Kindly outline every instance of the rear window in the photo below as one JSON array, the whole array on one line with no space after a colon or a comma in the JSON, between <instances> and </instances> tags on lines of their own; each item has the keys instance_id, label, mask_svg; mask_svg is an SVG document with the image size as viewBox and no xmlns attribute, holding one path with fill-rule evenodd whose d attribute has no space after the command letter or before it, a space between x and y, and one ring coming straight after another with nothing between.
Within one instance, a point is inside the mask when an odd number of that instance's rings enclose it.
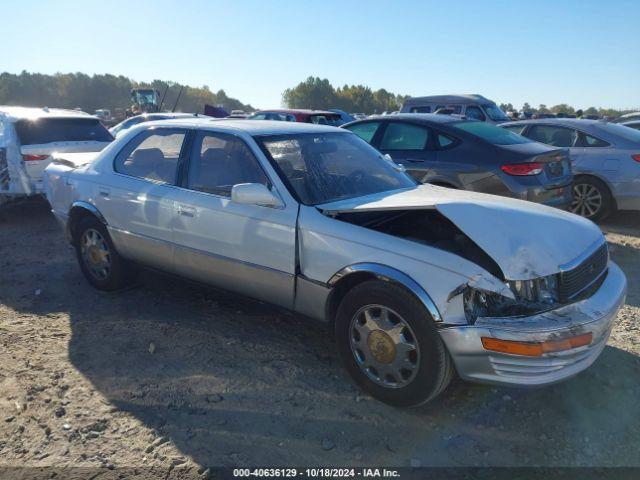
<instances>
[{"instance_id":1,"label":"rear window","mask_svg":"<svg viewBox=\"0 0 640 480\"><path fill-rule=\"evenodd\" d=\"M81 118L41 118L36 120L21 120L15 123L16 131L22 145L46 144L54 142L75 141L88 141L109 142L113 140L112 136L104 126L96 119L89 118L85 119Z\"/></svg>"},{"instance_id":2,"label":"rear window","mask_svg":"<svg viewBox=\"0 0 640 480\"><path fill-rule=\"evenodd\" d=\"M636 142L640 143L640 131L635 129L636 127L632 128L618 124L607 123L599 126L599 128L608 133L619 136L629 141Z\"/></svg>"},{"instance_id":3,"label":"rear window","mask_svg":"<svg viewBox=\"0 0 640 480\"><path fill-rule=\"evenodd\" d=\"M533 141L529 139L505 129L485 122L477 121L462 121L448 124L449 125L464 131L495 145L506 145L532 143Z\"/></svg>"}]
</instances>

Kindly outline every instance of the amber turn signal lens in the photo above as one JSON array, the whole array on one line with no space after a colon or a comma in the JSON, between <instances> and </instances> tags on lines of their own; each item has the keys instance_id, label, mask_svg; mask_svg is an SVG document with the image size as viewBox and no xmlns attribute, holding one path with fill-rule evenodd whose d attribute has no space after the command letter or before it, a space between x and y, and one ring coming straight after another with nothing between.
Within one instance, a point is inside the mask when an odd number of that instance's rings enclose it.
<instances>
[{"instance_id":1,"label":"amber turn signal lens","mask_svg":"<svg viewBox=\"0 0 640 480\"><path fill-rule=\"evenodd\" d=\"M487 350L517 355L532 356L540 356L545 353L567 350L590 344L592 341L592 333L588 333L560 340L550 341L537 343L535 342L523 342L483 337L481 339L484 348Z\"/></svg>"}]
</instances>

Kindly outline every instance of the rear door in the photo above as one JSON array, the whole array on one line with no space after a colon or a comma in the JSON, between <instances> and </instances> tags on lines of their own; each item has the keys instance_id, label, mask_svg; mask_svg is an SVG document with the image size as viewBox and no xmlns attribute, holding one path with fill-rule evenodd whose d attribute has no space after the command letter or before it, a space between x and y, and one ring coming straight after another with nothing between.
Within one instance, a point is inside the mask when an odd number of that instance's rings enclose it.
<instances>
[{"instance_id":1,"label":"rear door","mask_svg":"<svg viewBox=\"0 0 640 480\"><path fill-rule=\"evenodd\" d=\"M274 191L274 186L260 163L258 147L253 150L242 137L228 133L201 131L195 135L190 151L188 169L181 182L181 187L172 194L176 209L171 226L174 231L176 272L185 276L260 299L292 308L295 277L297 203L283 204L279 207L240 204L231 201L231 190L234 185L244 183L260 183Z\"/></svg>"},{"instance_id":2,"label":"rear door","mask_svg":"<svg viewBox=\"0 0 640 480\"><path fill-rule=\"evenodd\" d=\"M157 127L145 130L133 138L119 153L115 158L113 166L114 174L101 176L102 183L96 184L94 195L96 206L106 219L113 239L119 252L125 256L160 269L171 271L173 266L173 224L175 220L175 210L173 194L176 189L180 159L184 154L190 131L182 128Z\"/></svg>"}]
</instances>

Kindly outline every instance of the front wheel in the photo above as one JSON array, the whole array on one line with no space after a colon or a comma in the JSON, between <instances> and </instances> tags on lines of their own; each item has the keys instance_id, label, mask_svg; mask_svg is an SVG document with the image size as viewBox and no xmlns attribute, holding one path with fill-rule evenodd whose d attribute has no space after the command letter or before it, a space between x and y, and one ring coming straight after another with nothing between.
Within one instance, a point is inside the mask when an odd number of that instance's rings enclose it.
<instances>
[{"instance_id":1,"label":"front wheel","mask_svg":"<svg viewBox=\"0 0 640 480\"><path fill-rule=\"evenodd\" d=\"M399 286L380 281L367 281L355 287L346 294L338 309L335 328L337 346L345 367L355 382L364 390L375 398L394 406L415 406L428 402L445 390L453 375L452 361L430 315L414 296Z\"/></svg>"},{"instance_id":2,"label":"front wheel","mask_svg":"<svg viewBox=\"0 0 640 480\"><path fill-rule=\"evenodd\" d=\"M84 217L76 228L77 235L74 240L77 258L82 271L88 282L97 289L108 291L114 291L125 287L133 280L134 270L132 266L118 254L105 226L94 217Z\"/></svg>"}]
</instances>

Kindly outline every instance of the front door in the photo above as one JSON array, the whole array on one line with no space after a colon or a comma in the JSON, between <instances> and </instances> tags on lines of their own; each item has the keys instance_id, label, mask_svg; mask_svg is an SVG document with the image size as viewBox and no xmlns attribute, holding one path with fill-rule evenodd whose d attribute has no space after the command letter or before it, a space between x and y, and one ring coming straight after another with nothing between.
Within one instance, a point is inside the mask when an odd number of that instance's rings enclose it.
<instances>
[{"instance_id":1,"label":"front door","mask_svg":"<svg viewBox=\"0 0 640 480\"><path fill-rule=\"evenodd\" d=\"M292 204L275 207L239 204L231 201L231 190L234 185L244 183L261 183L272 189L272 184L251 149L240 136L203 130L194 136L187 170L180 187L173 196L176 216L173 225L175 252L174 260L176 271L183 275L243 294L292 308L294 295L297 205Z\"/></svg>"}]
</instances>

